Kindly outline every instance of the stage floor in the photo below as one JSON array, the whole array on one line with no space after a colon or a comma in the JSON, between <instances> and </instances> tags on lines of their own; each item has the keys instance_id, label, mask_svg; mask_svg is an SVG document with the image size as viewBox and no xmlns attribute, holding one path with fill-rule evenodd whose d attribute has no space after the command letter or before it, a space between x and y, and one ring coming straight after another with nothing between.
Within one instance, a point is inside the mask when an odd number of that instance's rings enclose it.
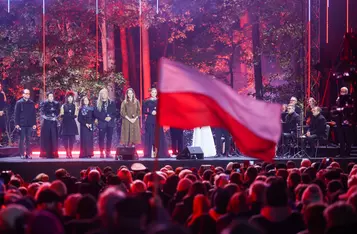
<instances>
[{"instance_id":1,"label":"stage floor","mask_svg":"<svg viewBox=\"0 0 357 234\"><path fill-rule=\"evenodd\" d=\"M64 168L72 175L78 178L80 171L89 167L98 166L103 169L104 167L109 166L115 171L121 166L125 165L129 167L134 163L139 162L146 166L150 170L158 169L166 165L172 165L174 168L179 167L191 168L193 167L198 168L202 165L210 165L226 167L229 162L237 162L241 163L248 160L249 161L259 162L262 160L240 156L242 157L218 158L207 158L200 160L178 160L175 158L161 158L157 160L153 159L141 158L137 160L125 160L103 159L96 157L89 159L78 159L80 158L66 159L65 157L56 159L46 159L35 157L32 159L22 159L19 157L12 157L0 158L0 171L10 170L21 175L27 181L31 181L34 177L40 173L45 173L49 175L51 180L55 179L55 171L60 168ZM278 157L273 159L275 163L285 163L289 160L294 161L298 167L301 161L301 158L286 158ZM357 162L357 158L336 158L335 160L339 162L344 169L349 162ZM323 158L313 158L310 160L319 162Z\"/></svg>"}]
</instances>

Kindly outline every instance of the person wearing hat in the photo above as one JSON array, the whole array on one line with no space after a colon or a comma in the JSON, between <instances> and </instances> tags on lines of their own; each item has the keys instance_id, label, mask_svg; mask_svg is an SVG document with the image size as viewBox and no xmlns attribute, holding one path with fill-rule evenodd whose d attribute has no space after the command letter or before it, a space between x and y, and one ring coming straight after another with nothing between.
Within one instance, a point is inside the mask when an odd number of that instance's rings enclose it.
<instances>
[{"instance_id":1,"label":"person wearing hat","mask_svg":"<svg viewBox=\"0 0 357 234\"><path fill-rule=\"evenodd\" d=\"M60 112L60 106L58 102L54 101L54 96L53 92L47 92L47 100L41 103L40 107L41 113L41 117L43 121L41 128L41 146L40 157L45 158L58 158L58 135L57 118Z\"/></svg>"},{"instance_id":2,"label":"person wearing hat","mask_svg":"<svg viewBox=\"0 0 357 234\"><path fill-rule=\"evenodd\" d=\"M78 114L78 109L74 102L74 93L70 90L66 95L66 103L62 105L61 109L60 110L60 115L62 118L61 130L61 134L66 152L66 157L68 158L72 158L72 152L75 139L75 136L78 135L78 130L77 125L75 119L77 118Z\"/></svg>"}]
</instances>

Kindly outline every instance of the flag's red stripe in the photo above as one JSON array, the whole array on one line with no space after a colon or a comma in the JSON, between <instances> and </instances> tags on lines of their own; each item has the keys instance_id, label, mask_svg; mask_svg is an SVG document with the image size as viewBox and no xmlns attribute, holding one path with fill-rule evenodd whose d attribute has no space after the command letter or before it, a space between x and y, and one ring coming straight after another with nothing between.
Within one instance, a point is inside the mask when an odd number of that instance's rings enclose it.
<instances>
[{"instance_id":1,"label":"flag's red stripe","mask_svg":"<svg viewBox=\"0 0 357 234\"><path fill-rule=\"evenodd\" d=\"M195 93L160 93L159 102L158 122L162 126L168 126L185 129L192 129L196 127L206 126L226 128L231 133L237 146L242 153L248 156L256 157L265 160L270 161L274 156L276 143L270 140L259 137L227 113L221 106L222 104L218 103L208 96Z\"/></svg>"}]
</instances>

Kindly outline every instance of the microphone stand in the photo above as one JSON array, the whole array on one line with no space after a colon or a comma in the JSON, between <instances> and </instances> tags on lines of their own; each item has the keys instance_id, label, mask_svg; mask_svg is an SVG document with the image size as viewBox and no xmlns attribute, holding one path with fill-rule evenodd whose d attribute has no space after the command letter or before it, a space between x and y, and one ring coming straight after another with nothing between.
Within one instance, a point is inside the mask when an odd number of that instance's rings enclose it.
<instances>
[{"instance_id":1,"label":"microphone stand","mask_svg":"<svg viewBox=\"0 0 357 234\"><path fill-rule=\"evenodd\" d=\"M306 151L304 146L304 142L306 139L306 137L301 137L304 136L304 127L303 123L304 119L304 110L303 106L301 111L300 126L300 131L299 130L299 124L296 125L297 130L296 132L297 146L299 150L299 143L298 141L300 137L300 150L292 156L292 158L310 158L309 154ZM299 135L299 131L300 133L300 136Z\"/></svg>"}]
</instances>

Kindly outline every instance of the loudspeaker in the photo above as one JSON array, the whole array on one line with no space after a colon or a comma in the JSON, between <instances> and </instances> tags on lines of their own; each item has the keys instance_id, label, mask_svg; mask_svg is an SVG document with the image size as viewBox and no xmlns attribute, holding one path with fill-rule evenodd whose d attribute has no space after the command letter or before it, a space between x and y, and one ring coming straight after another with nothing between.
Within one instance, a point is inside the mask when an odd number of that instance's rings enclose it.
<instances>
[{"instance_id":1,"label":"loudspeaker","mask_svg":"<svg viewBox=\"0 0 357 234\"><path fill-rule=\"evenodd\" d=\"M130 147L118 146L116 152L116 160L120 159L123 160L137 160L138 158L137 152L135 147Z\"/></svg>"},{"instance_id":2,"label":"loudspeaker","mask_svg":"<svg viewBox=\"0 0 357 234\"><path fill-rule=\"evenodd\" d=\"M187 146L182 152L177 155L176 159L203 159L204 157L203 151L202 151L201 147L197 147Z\"/></svg>"}]
</instances>

